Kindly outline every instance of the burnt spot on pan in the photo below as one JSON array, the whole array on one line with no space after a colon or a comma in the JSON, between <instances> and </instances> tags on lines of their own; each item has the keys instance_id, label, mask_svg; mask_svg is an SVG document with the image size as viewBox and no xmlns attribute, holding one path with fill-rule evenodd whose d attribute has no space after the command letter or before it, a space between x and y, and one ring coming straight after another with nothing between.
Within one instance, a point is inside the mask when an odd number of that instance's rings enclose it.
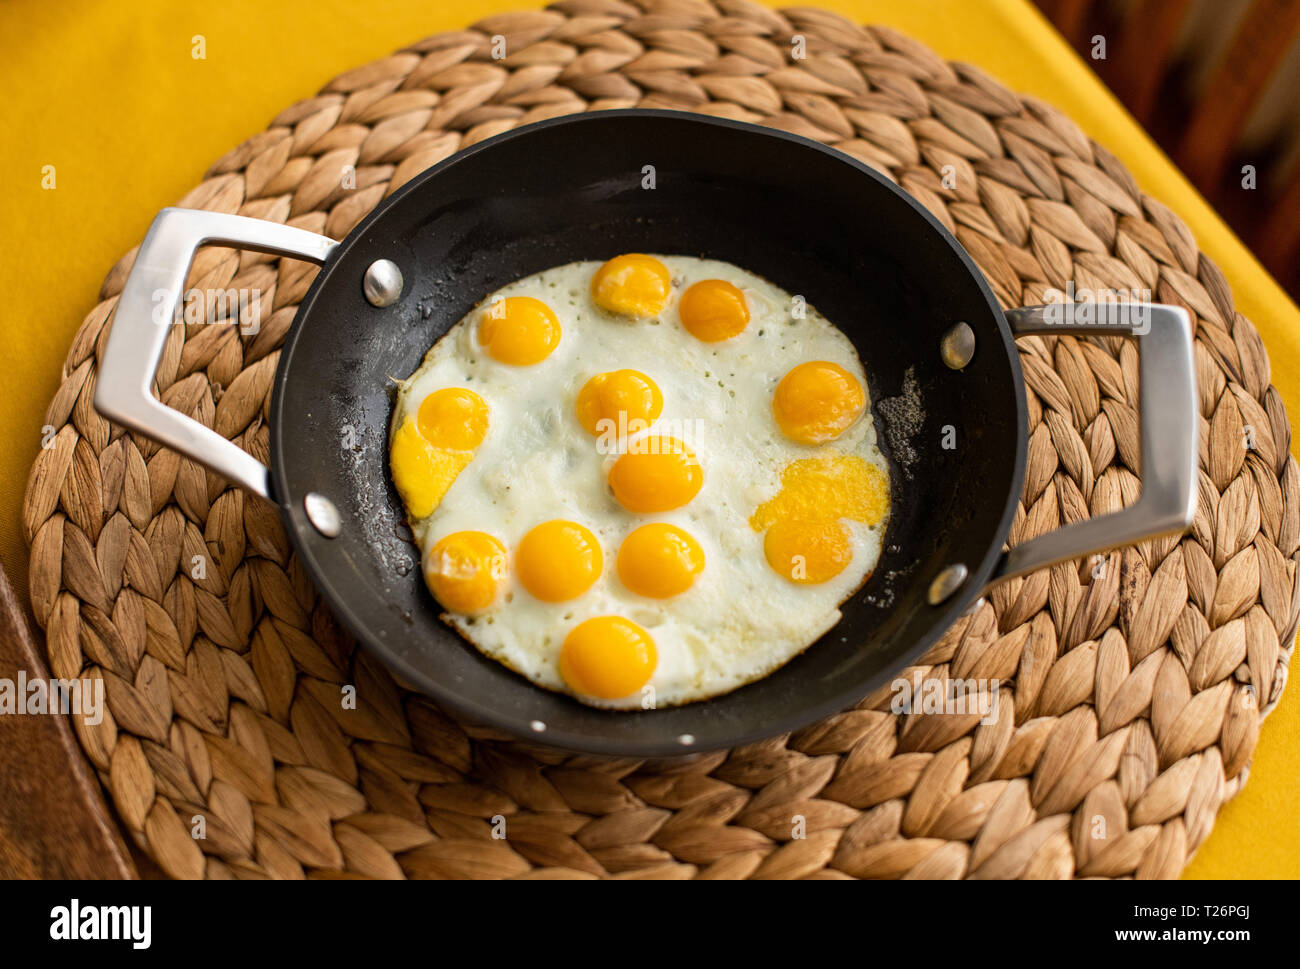
<instances>
[{"instance_id":1,"label":"burnt spot on pan","mask_svg":"<svg viewBox=\"0 0 1300 969\"><path fill-rule=\"evenodd\" d=\"M919 457L914 442L924 423L925 412L920 389L915 372L915 365L905 371L901 391L897 396L883 398L876 402L875 407L881 418L882 429L888 444L888 449L907 479L911 479L913 469Z\"/></svg>"}]
</instances>

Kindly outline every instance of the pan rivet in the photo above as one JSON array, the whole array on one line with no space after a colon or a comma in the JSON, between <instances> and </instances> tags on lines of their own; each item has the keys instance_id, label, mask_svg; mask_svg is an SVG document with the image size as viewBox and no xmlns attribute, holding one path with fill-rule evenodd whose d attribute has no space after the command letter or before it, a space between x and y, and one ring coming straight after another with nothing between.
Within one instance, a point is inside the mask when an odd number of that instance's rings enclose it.
<instances>
[{"instance_id":1,"label":"pan rivet","mask_svg":"<svg viewBox=\"0 0 1300 969\"><path fill-rule=\"evenodd\" d=\"M534 720L530 722L530 728L535 732L540 733L546 731L546 724L539 720Z\"/></svg>"},{"instance_id":2,"label":"pan rivet","mask_svg":"<svg viewBox=\"0 0 1300 969\"><path fill-rule=\"evenodd\" d=\"M677 739L679 744L686 746L692 746L695 742L695 737L691 734L682 734Z\"/></svg>"},{"instance_id":3,"label":"pan rivet","mask_svg":"<svg viewBox=\"0 0 1300 969\"><path fill-rule=\"evenodd\" d=\"M941 358L950 369L961 370L969 364L975 352L975 336L971 327L966 322L959 322L947 331L941 339Z\"/></svg>"},{"instance_id":4,"label":"pan rivet","mask_svg":"<svg viewBox=\"0 0 1300 969\"><path fill-rule=\"evenodd\" d=\"M363 289L368 302L377 307L386 307L396 302L401 295L404 283L401 271L393 261L386 259L380 259L371 264L364 275Z\"/></svg>"},{"instance_id":5,"label":"pan rivet","mask_svg":"<svg viewBox=\"0 0 1300 969\"><path fill-rule=\"evenodd\" d=\"M341 517L336 505L322 494L315 492L309 492L304 499L304 509L309 520L319 533L328 538L337 537L341 532Z\"/></svg>"},{"instance_id":6,"label":"pan rivet","mask_svg":"<svg viewBox=\"0 0 1300 969\"><path fill-rule=\"evenodd\" d=\"M964 583L968 576L968 569L964 564L958 563L943 569L933 580L928 591L928 600L931 605L938 605L953 595Z\"/></svg>"}]
</instances>

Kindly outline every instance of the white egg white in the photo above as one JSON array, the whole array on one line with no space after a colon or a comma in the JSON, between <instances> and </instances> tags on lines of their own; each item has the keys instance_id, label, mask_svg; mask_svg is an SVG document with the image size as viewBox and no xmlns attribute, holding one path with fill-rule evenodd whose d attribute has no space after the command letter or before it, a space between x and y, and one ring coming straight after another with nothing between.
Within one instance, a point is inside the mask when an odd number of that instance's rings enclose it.
<instances>
[{"instance_id":1,"label":"white egg white","mask_svg":"<svg viewBox=\"0 0 1300 969\"><path fill-rule=\"evenodd\" d=\"M727 263L681 256L658 256L673 276L672 299L657 320L635 320L611 316L592 303L588 288L599 261L579 262L541 272L510 284L486 297L532 296L548 304L560 320L562 339L548 358L533 367L516 367L497 362L482 350L475 335L480 311L471 312L432 347L419 369L399 386L394 428L433 390L467 386L490 405L489 433L430 517L410 523L422 551L450 532L476 530L494 534L512 554L523 535L540 522L560 518L581 522L598 537L604 556L604 570L590 590L575 600L554 604L535 599L510 575L505 593L491 609L473 618L447 613L443 617L479 649L542 687L570 693L557 668L561 643L576 624L595 615L618 614L642 625L654 639L659 661L647 690L615 702L580 696L584 702L611 707L670 706L719 695L773 672L811 644L839 621L839 605L861 585L878 561L886 520L871 528L851 521L853 560L838 576L821 585L795 584L772 570L763 554L763 536L748 524L757 506L778 492L782 468L819 450L786 440L773 420L772 396L778 382L793 366L808 360L833 360L867 386L864 370L849 339L814 309L763 279ZM703 487L687 506L662 514L638 515L624 510L613 497L606 475L621 442L594 438L583 429L574 412L577 392L596 373L627 368L641 371L658 383L664 408L652 431L676 434L694 450L704 470ZM621 584L615 564L620 541L633 529L656 520L685 528L703 547L707 564L690 590L662 601L635 595ZM683 328L676 308L683 289L703 279L725 279L744 291L752 320L740 335L719 343L702 343ZM861 457L889 474L869 411L830 446Z\"/></svg>"}]
</instances>

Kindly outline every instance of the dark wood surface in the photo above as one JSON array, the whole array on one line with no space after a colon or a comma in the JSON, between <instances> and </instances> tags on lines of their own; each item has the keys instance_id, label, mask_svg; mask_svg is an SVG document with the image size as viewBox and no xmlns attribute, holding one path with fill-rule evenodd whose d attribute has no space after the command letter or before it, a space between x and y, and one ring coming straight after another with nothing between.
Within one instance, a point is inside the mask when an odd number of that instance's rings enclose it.
<instances>
[{"instance_id":1,"label":"dark wood surface","mask_svg":"<svg viewBox=\"0 0 1300 969\"><path fill-rule=\"evenodd\" d=\"M1254 0L1205 84L1205 92L1195 107L1175 156L1179 165L1194 183L1214 189L1221 183L1225 170L1253 109L1281 64L1300 26L1300 0Z\"/></svg>"},{"instance_id":2,"label":"dark wood surface","mask_svg":"<svg viewBox=\"0 0 1300 969\"><path fill-rule=\"evenodd\" d=\"M1250 0L1249 4L1195 3L1190 0L1133 0L1125 4L1097 0L1033 0L1043 13L1119 98L1293 298L1300 299L1300 226L1295 207L1300 196L1300 161L1289 152L1293 133L1279 126L1242 138L1257 106L1272 91L1300 43L1300 0ZM1221 48L1182 40L1193 23L1227 37ZM1096 38L1105 38L1110 48L1104 59L1093 56ZM1250 185L1244 184L1242 166L1252 165L1258 178Z\"/></svg>"},{"instance_id":3,"label":"dark wood surface","mask_svg":"<svg viewBox=\"0 0 1300 969\"><path fill-rule=\"evenodd\" d=\"M136 878L137 872L93 769L82 753L66 715L0 715L0 878ZM18 670L26 670L26 679L49 678L42 642L24 606L19 602L4 570L0 567L0 677L16 681Z\"/></svg>"},{"instance_id":4,"label":"dark wood surface","mask_svg":"<svg viewBox=\"0 0 1300 969\"><path fill-rule=\"evenodd\" d=\"M1160 86L1166 75L1175 43L1191 5L1191 0L1138 0L1131 12L1119 39L1118 48L1107 79L1114 91L1143 125L1148 126L1155 107Z\"/></svg>"}]
</instances>

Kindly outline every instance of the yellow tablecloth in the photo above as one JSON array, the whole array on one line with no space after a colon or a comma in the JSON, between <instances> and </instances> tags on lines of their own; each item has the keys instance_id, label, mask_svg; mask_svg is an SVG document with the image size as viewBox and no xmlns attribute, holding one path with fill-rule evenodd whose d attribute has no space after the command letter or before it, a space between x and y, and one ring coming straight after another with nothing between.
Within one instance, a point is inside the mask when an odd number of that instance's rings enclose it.
<instances>
[{"instance_id":1,"label":"yellow tablecloth","mask_svg":"<svg viewBox=\"0 0 1300 969\"><path fill-rule=\"evenodd\" d=\"M208 163L267 123L283 107L314 92L333 76L428 34L463 27L486 15L543 4L537 0L368 0L240 0L182 5L172 0L134 0L129 6L102 0L9 0L0 6L0 90L7 92L0 117L1 246L0 356L3 360L0 419L6 445L0 454L0 557L21 591L26 587L27 553L20 532L20 506L27 473L40 445L44 409L57 388L61 361L108 268L141 237L158 209L174 202L200 179ZM925 42L945 57L973 62L1018 91L1032 93L1060 107L1128 166L1142 187L1184 217L1202 248L1225 272L1239 307L1260 329L1272 360L1273 376L1291 415L1300 415L1300 312L1027 0L810 0L861 22L887 23ZM1300 829L1291 813L1300 799L1300 692L1293 685L1262 730L1249 784L1225 809L1188 871L1189 877L1300 877ZM54 165L55 189L41 187L46 165ZM199 34L207 48L205 60L190 54Z\"/></svg>"}]
</instances>

